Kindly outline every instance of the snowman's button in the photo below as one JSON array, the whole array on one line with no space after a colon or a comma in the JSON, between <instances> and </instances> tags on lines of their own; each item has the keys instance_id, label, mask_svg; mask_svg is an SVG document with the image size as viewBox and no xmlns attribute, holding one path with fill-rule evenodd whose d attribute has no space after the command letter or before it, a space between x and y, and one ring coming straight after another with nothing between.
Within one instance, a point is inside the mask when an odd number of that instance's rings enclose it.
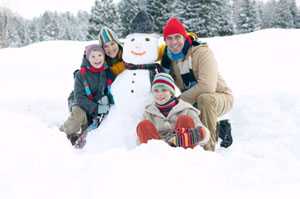
<instances>
[{"instance_id":1,"label":"snowman's button","mask_svg":"<svg viewBox=\"0 0 300 199\"><path fill-rule=\"evenodd\" d=\"M136 76L136 73L133 73L133 76Z\"/></svg>"},{"instance_id":2,"label":"snowman's button","mask_svg":"<svg viewBox=\"0 0 300 199\"><path fill-rule=\"evenodd\" d=\"M132 83L133 84L136 82L133 80Z\"/></svg>"},{"instance_id":3,"label":"snowman's button","mask_svg":"<svg viewBox=\"0 0 300 199\"><path fill-rule=\"evenodd\" d=\"M131 90L131 93L134 93L134 90Z\"/></svg>"}]
</instances>

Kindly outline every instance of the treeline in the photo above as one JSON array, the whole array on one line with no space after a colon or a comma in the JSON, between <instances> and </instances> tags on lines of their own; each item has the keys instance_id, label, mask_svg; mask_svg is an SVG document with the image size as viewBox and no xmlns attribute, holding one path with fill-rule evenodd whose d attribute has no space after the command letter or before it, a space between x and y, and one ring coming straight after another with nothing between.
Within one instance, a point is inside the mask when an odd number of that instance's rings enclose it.
<instances>
[{"instance_id":1,"label":"treeline","mask_svg":"<svg viewBox=\"0 0 300 199\"><path fill-rule=\"evenodd\" d=\"M176 16L182 20L190 31L196 32L201 37L223 36L251 32L262 29L269 28L300 28L300 10L297 6L295 0L274 0L264 3L259 1L249 0L143 0L121 0L118 4L114 4L113 0L96 0L94 5L91 9L90 13L81 11L74 15L68 12L60 13L47 11L41 16L31 20L27 20L13 13L9 9L0 8L0 48L9 46L14 47L22 46L39 41L56 40L92 40L97 39L99 30L103 26L107 26L116 31L119 36L124 37L130 32L130 23L134 16L141 10L145 10L153 16L155 31L161 33L163 25L170 16Z\"/></svg>"}]
</instances>

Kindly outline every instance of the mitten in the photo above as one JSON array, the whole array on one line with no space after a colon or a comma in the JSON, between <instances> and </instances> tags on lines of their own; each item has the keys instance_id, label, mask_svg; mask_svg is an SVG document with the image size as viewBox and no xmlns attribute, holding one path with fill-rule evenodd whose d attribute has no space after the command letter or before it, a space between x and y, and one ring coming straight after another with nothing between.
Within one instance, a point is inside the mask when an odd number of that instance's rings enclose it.
<instances>
[{"instance_id":1,"label":"mitten","mask_svg":"<svg viewBox=\"0 0 300 199\"><path fill-rule=\"evenodd\" d=\"M109 105L109 100L107 96L106 95L102 97L98 102L98 115L105 114L107 114L109 110L110 106Z\"/></svg>"},{"instance_id":2,"label":"mitten","mask_svg":"<svg viewBox=\"0 0 300 199\"><path fill-rule=\"evenodd\" d=\"M110 105L114 105L115 104L113 95L112 94L111 90L111 86L107 86L107 94L108 100Z\"/></svg>"}]
</instances>

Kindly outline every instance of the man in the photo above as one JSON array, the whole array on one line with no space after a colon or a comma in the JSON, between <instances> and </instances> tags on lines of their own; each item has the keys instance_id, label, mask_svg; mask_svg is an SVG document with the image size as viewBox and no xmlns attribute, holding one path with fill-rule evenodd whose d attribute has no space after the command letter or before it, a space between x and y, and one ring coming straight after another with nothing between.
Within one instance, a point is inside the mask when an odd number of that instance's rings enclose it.
<instances>
[{"instance_id":1,"label":"man","mask_svg":"<svg viewBox=\"0 0 300 199\"><path fill-rule=\"evenodd\" d=\"M233 108L233 97L231 91L219 73L217 63L211 51L206 44L202 44L194 40L192 36L188 35L186 30L181 22L176 18L170 18L163 28L163 35L166 45L161 64L165 72L169 72L174 78L176 84L182 92L181 99L197 106L197 107L201 112L200 118L203 124L208 128L211 133L210 141L204 147L205 150L214 151L218 136L216 129L218 117L226 113Z\"/></svg>"}]
</instances>

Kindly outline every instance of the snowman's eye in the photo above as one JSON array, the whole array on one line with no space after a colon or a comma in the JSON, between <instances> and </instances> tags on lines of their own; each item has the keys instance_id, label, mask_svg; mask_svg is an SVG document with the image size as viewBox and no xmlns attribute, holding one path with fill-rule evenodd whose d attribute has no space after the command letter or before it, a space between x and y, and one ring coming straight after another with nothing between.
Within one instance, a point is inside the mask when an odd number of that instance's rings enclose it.
<instances>
[{"instance_id":1,"label":"snowman's eye","mask_svg":"<svg viewBox=\"0 0 300 199\"><path fill-rule=\"evenodd\" d=\"M132 37L131 42L135 41L134 37L133 39Z\"/></svg>"},{"instance_id":2,"label":"snowman's eye","mask_svg":"<svg viewBox=\"0 0 300 199\"><path fill-rule=\"evenodd\" d=\"M145 38L145 41L150 41L150 38Z\"/></svg>"}]
</instances>

